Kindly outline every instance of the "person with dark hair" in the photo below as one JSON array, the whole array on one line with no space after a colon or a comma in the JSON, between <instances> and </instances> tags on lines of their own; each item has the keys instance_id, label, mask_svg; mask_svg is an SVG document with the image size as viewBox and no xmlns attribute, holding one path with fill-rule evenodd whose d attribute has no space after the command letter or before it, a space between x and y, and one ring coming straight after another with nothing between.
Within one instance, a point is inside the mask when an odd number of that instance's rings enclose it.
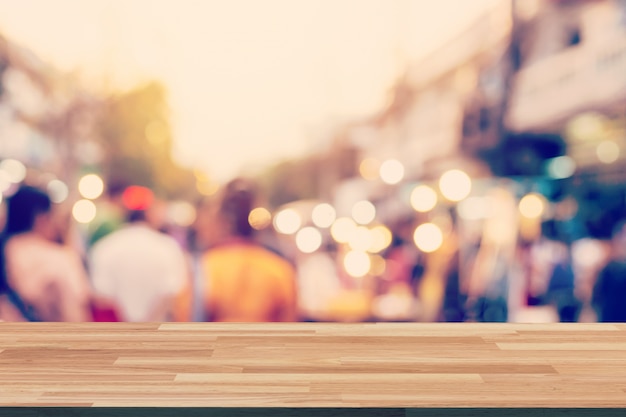
<instances>
[{"instance_id":1,"label":"person with dark hair","mask_svg":"<svg viewBox=\"0 0 626 417\"><path fill-rule=\"evenodd\" d=\"M255 207L257 192L256 186L248 180L237 178L226 185L215 213L214 227L219 226L223 227L220 240L204 254L201 260L201 269L204 280L202 299L204 300L206 320L236 322L279 322L294 321L298 319L297 307L296 270L287 260L255 241L254 230L249 222L249 214Z\"/></svg>"},{"instance_id":2,"label":"person with dark hair","mask_svg":"<svg viewBox=\"0 0 626 417\"><path fill-rule=\"evenodd\" d=\"M16 320L39 321L88 321L92 319L90 308L91 293L87 276L79 255L68 247L58 243L59 235L53 216L51 200L45 192L31 186L21 186L7 201L7 218L1 242L0 253L2 257L1 268L0 290L4 295L0 307L0 318L7 321Z\"/></svg>"},{"instance_id":3,"label":"person with dark hair","mask_svg":"<svg viewBox=\"0 0 626 417\"><path fill-rule=\"evenodd\" d=\"M153 202L152 192L146 188L134 186L128 188L123 196L127 211L126 216L127 224L103 237L95 243L90 252L90 271L95 292L115 306L120 319L127 322L170 321L174 320L175 301L188 284L189 278L189 270L184 252L178 243L171 237L154 229L148 221L148 214Z\"/></svg>"},{"instance_id":4,"label":"person with dark hair","mask_svg":"<svg viewBox=\"0 0 626 417\"><path fill-rule=\"evenodd\" d=\"M626 219L618 223L613 232L612 243L612 253L610 261L600 272L594 287L592 298L592 304L597 313L598 321L603 322L626 322Z\"/></svg>"},{"instance_id":5,"label":"person with dark hair","mask_svg":"<svg viewBox=\"0 0 626 417\"><path fill-rule=\"evenodd\" d=\"M89 234L87 240L87 246L91 247L100 239L120 228L124 222L124 211L122 201L123 193L125 189L125 184L114 180L109 183L106 194L98 206L98 215L90 225Z\"/></svg>"}]
</instances>

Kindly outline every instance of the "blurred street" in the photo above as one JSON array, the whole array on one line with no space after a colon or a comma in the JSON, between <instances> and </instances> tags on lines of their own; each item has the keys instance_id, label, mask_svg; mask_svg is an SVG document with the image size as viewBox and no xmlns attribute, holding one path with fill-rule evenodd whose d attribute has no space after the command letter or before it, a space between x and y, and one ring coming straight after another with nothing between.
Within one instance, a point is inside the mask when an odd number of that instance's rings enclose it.
<instances>
[{"instance_id":1,"label":"blurred street","mask_svg":"<svg viewBox=\"0 0 626 417\"><path fill-rule=\"evenodd\" d=\"M249 42L254 53L243 52L252 70L228 84L224 62L237 54L236 39L254 39L252 32L233 35L232 45L216 26L184 51L162 47L166 71L147 60L146 79L114 89L53 64L0 24L0 265L0 321L220 321L243 322L296 321L349 322L626 322L626 113L626 0L508 0L465 3L467 17L442 34L427 26L429 2L397 0L387 4L346 2L329 18L324 7L303 0L303 9L270 1L262 13L285 12L279 30L294 31L294 45L276 31L268 41ZM310 30L310 56L319 59L318 80L312 60L296 67L305 30ZM203 79L184 89L162 74ZM207 11L198 3L181 4L181 17ZM293 77L279 76L278 87L266 88L280 67L288 67ZM351 30L370 33L371 40L339 37ZM162 0L152 13L164 13L174 3ZM326 17L336 31L318 35ZM226 134L203 137L212 124ZM454 12L433 8L431 20ZM296 90L299 102L286 99L288 90ZM123 30L113 46L124 50ZM128 16L121 7L105 16ZM140 36L141 22L127 18ZM352 25L340 14L360 16ZM205 96L190 100L195 87ZM169 46L164 28L159 42ZM210 56L214 63L201 63L201 56ZM209 2L218 14L220 1Z\"/></svg>"}]
</instances>

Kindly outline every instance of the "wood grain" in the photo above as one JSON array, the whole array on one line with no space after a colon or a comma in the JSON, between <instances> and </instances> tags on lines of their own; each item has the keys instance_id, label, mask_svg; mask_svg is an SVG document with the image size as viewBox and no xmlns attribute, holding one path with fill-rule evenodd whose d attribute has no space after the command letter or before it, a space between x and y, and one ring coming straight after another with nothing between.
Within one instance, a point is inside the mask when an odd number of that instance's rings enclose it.
<instances>
[{"instance_id":1,"label":"wood grain","mask_svg":"<svg viewBox=\"0 0 626 417\"><path fill-rule=\"evenodd\" d=\"M27 406L238 407L394 407L405 408L436 407L626 407L626 324L475 324L369 323L355 324L297 323L282 324L156 323L77 324L55 323L0 323L0 406Z\"/></svg>"}]
</instances>

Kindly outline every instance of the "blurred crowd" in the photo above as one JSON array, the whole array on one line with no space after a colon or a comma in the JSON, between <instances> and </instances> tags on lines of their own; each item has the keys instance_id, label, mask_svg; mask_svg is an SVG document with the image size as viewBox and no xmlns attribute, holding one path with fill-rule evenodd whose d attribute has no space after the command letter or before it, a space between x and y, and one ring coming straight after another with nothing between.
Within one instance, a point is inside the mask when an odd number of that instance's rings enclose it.
<instances>
[{"instance_id":1,"label":"blurred crowd","mask_svg":"<svg viewBox=\"0 0 626 417\"><path fill-rule=\"evenodd\" d=\"M610 241L564 238L555 221L542 221L540 236L531 240L505 232L511 223L502 207L491 223L484 224L474 240L460 239L459 222L453 217L438 250L422 250L414 242L420 220L416 215L398 218L390 228L390 242L375 256L364 260L350 259L349 244L325 238L315 250L299 251L272 227L256 228L251 214L260 202L259 188L249 179L238 178L225 185L218 194L199 204L195 223L187 227L176 227L162 221L158 202L151 190L137 186L108 190L106 216L92 228L79 230L70 216L60 210L44 190L23 184L7 197L5 221L0 247L0 321L88 322L93 321L157 322L172 321L267 322L320 321L466 321L499 322L513 321L612 322L626 321L626 222L618 221ZM362 262L368 263L363 273L356 273Z\"/></svg>"},{"instance_id":2,"label":"blurred crowd","mask_svg":"<svg viewBox=\"0 0 626 417\"><path fill-rule=\"evenodd\" d=\"M496 2L419 61L402 57L385 103L366 117L329 117L302 130L310 151L264 168L250 162L238 172L256 175L222 184L202 169L178 165L174 150L182 146L169 119L168 86L153 81L116 94L83 89L73 73L59 75L26 49L0 35L0 321L161 321L502 322L626 322L626 43L626 1L523 0ZM238 155L242 147L223 139L216 155ZM216 169L195 144L189 155L206 169ZM236 130L247 121L245 111L235 105ZM265 134L254 131L247 146L254 151ZM406 30L407 41L421 43L423 37ZM262 100L274 99L282 105L291 101L277 93ZM419 29L408 13L405 24ZM283 127L288 118L283 113L276 120ZM193 109L204 109L206 94Z\"/></svg>"}]
</instances>

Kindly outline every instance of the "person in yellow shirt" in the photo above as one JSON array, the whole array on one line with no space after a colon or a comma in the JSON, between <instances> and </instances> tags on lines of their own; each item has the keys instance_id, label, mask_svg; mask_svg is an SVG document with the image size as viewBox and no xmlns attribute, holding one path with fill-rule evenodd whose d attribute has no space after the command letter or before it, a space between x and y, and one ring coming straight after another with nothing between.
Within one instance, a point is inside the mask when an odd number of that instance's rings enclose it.
<instances>
[{"instance_id":1,"label":"person in yellow shirt","mask_svg":"<svg viewBox=\"0 0 626 417\"><path fill-rule=\"evenodd\" d=\"M219 227L221 232L217 242L210 247L199 259L200 289L196 285L195 292L199 291L200 299L204 307L204 319L208 321L233 322L289 322L298 320L297 305L296 276L295 268L285 259L257 242L248 219L250 211L254 208L256 197L256 187L245 179L236 179L227 184L215 211L212 227Z\"/></svg>"}]
</instances>

